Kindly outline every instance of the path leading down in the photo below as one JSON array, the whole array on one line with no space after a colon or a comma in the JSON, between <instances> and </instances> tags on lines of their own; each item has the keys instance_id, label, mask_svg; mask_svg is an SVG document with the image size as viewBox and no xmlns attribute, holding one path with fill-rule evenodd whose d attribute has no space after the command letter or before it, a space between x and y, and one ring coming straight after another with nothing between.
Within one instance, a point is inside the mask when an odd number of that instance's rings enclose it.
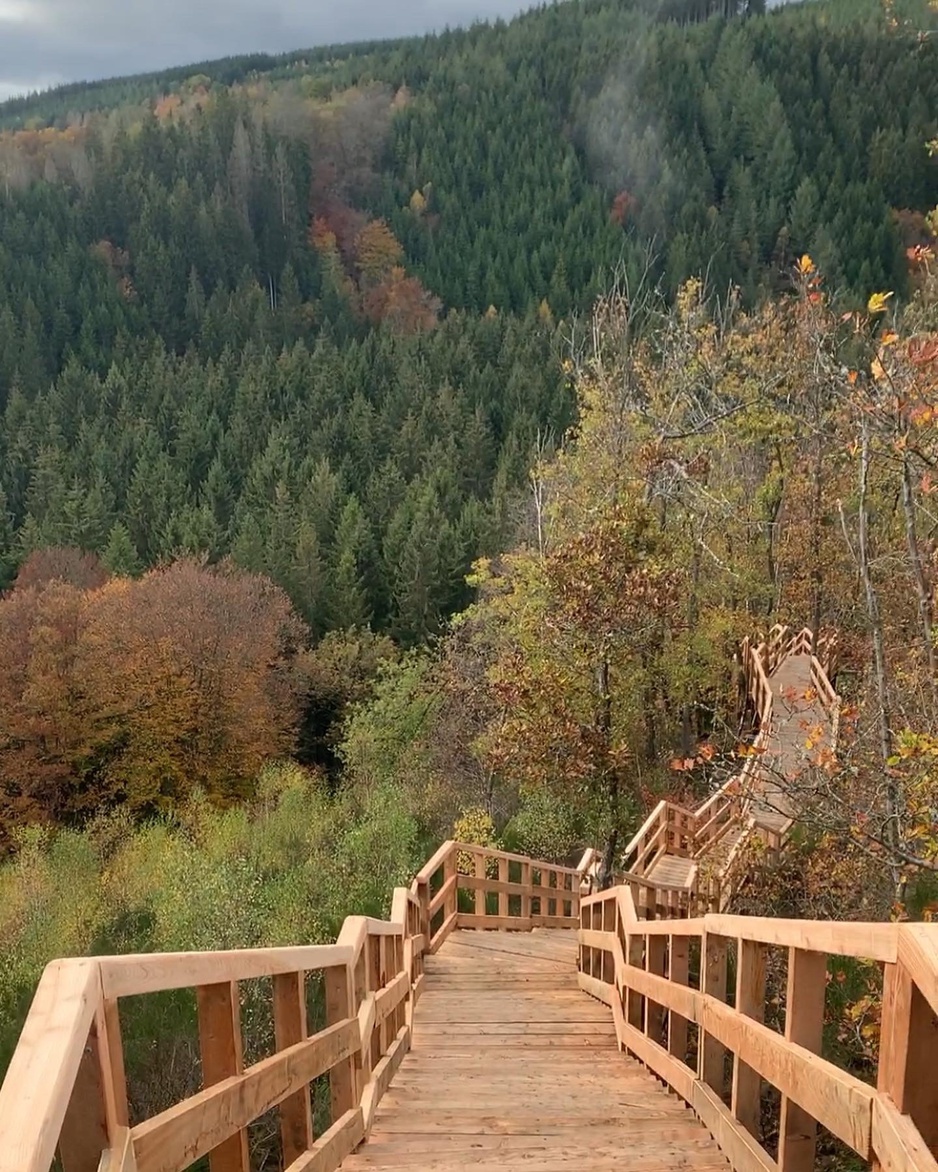
<instances>
[{"instance_id":1,"label":"path leading down","mask_svg":"<svg viewBox=\"0 0 938 1172\"><path fill-rule=\"evenodd\" d=\"M820 726L825 738L829 740L830 720L821 703L814 695L811 673L811 657L807 654L787 656L770 677L773 695L772 725L764 759L766 767L761 776L760 794L754 798L752 810L761 824L776 829L784 827L796 813L792 799L780 779L794 779L803 769L809 756L817 754L817 746L810 755L805 745L810 733Z\"/></svg>"},{"instance_id":2,"label":"path leading down","mask_svg":"<svg viewBox=\"0 0 938 1172\"><path fill-rule=\"evenodd\" d=\"M770 831L784 832L796 815L797 801L791 791L810 756L816 755L820 745L809 751L805 742L820 729L820 737L829 743L831 732L830 717L816 695L812 679L811 656L806 654L787 654L768 679L772 694L772 712L765 752L748 787L750 802L748 814L754 817L760 826ZM645 876L650 883L671 887L691 886L698 872L699 856L665 852L649 868ZM724 833L709 848L706 858L708 868L719 872L746 831L746 821L740 820L730 824Z\"/></svg>"},{"instance_id":3,"label":"path leading down","mask_svg":"<svg viewBox=\"0 0 938 1172\"><path fill-rule=\"evenodd\" d=\"M379 1106L370 1139L341 1165L348 1172L378 1172L384 1168L454 1172L465 1167L543 1172L620 1172L632 1168L647 1172L692 1168L705 1172L725 1172L729 1165L712 1138L687 1107L637 1062L618 1051L610 1009L577 989L576 932L555 930L514 933L457 930L426 964L426 990L415 1008L413 1044Z\"/></svg>"}]
</instances>

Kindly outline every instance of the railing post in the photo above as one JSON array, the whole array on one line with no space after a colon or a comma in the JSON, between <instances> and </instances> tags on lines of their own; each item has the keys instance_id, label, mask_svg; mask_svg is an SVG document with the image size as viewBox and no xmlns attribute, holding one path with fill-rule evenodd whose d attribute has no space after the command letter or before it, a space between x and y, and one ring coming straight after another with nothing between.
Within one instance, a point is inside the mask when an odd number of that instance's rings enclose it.
<instances>
[{"instance_id":1,"label":"railing post","mask_svg":"<svg viewBox=\"0 0 938 1172\"><path fill-rule=\"evenodd\" d=\"M938 1085L934 1078L936 1046L938 1042L938 1018L912 980L909 972L901 962L885 965L882 1017L882 1036L877 1088L889 1095L902 1115L909 1115L933 1154L938 1156Z\"/></svg>"},{"instance_id":2,"label":"railing post","mask_svg":"<svg viewBox=\"0 0 938 1172\"><path fill-rule=\"evenodd\" d=\"M507 918L509 914L509 898L507 893L503 891L499 891L498 896L498 914L500 918ZM503 858L499 858L497 866L498 882L503 884L508 882L508 860Z\"/></svg>"},{"instance_id":3,"label":"railing post","mask_svg":"<svg viewBox=\"0 0 938 1172\"><path fill-rule=\"evenodd\" d=\"M672 983L686 986L689 982L689 942L687 936L669 936L669 947L668 977ZM670 1010L668 1024L668 1052L682 1063L686 1062L688 1045L688 1020L676 1014L674 1010Z\"/></svg>"},{"instance_id":4,"label":"railing post","mask_svg":"<svg viewBox=\"0 0 938 1172\"><path fill-rule=\"evenodd\" d=\"M366 960L366 970L365 974L367 994L374 995L381 989L381 968L380 937L367 934L364 952ZM380 1032L372 1027L369 1039L365 1039L363 1050L363 1078L365 1086L369 1082L374 1069L381 1057Z\"/></svg>"},{"instance_id":5,"label":"railing post","mask_svg":"<svg viewBox=\"0 0 938 1172\"><path fill-rule=\"evenodd\" d=\"M479 885L473 890L474 902L473 910L476 916L485 916L487 912L487 900L484 885ZM480 850L474 853L474 872L476 880L484 884L486 877L486 859L484 851Z\"/></svg>"},{"instance_id":6,"label":"railing post","mask_svg":"<svg viewBox=\"0 0 938 1172\"><path fill-rule=\"evenodd\" d=\"M666 936L652 935L646 939L645 966L648 973L661 977L665 977L667 940ZM645 1035L661 1045L664 1041L664 1022L665 1010L663 1006L650 998L646 998L645 1007Z\"/></svg>"},{"instance_id":7,"label":"railing post","mask_svg":"<svg viewBox=\"0 0 938 1172\"><path fill-rule=\"evenodd\" d=\"M356 1017L361 1004L361 999L356 988L356 974L354 965L343 965L323 970L323 976L325 989L326 1019L328 1025L333 1025L346 1019ZM336 1064L329 1073L331 1105L331 1119L333 1123L358 1103L362 1091L361 1070L361 1053L358 1049L350 1057Z\"/></svg>"},{"instance_id":8,"label":"railing post","mask_svg":"<svg viewBox=\"0 0 938 1172\"><path fill-rule=\"evenodd\" d=\"M109 1141L104 1094L104 1071L95 1022L93 1023L81 1062L62 1127L59 1143L60 1155L64 1172L97 1172L102 1154L109 1146Z\"/></svg>"},{"instance_id":9,"label":"railing post","mask_svg":"<svg viewBox=\"0 0 938 1172\"><path fill-rule=\"evenodd\" d=\"M445 924L447 919L458 911L458 880L445 898L443 904L443 919ZM457 855L455 850L450 850L443 863L443 881L444 885L457 876Z\"/></svg>"},{"instance_id":10,"label":"railing post","mask_svg":"<svg viewBox=\"0 0 938 1172\"><path fill-rule=\"evenodd\" d=\"M701 947L701 992L709 995L722 1002L726 1001L727 983L727 939L704 931ZM699 1077L722 1098L725 1087L725 1047L701 1028L699 1052Z\"/></svg>"},{"instance_id":11,"label":"railing post","mask_svg":"<svg viewBox=\"0 0 938 1172\"><path fill-rule=\"evenodd\" d=\"M822 1044L827 972L826 954L791 948L789 954L785 1020L785 1038L817 1054L821 1052ZM792 1100L782 1096L778 1160L780 1172L809 1172L814 1168L817 1127L817 1122Z\"/></svg>"},{"instance_id":12,"label":"railing post","mask_svg":"<svg viewBox=\"0 0 938 1172\"><path fill-rule=\"evenodd\" d=\"M273 979L273 1011L276 1050L280 1051L307 1039L307 1018L305 976L303 972L276 975ZM304 1087L280 1103L279 1109L283 1159L285 1167L310 1149L314 1141L308 1087Z\"/></svg>"},{"instance_id":13,"label":"railing post","mask_svg":"<svg viewBox=\"0 0 938 1172\"><path fill-rule=\"evenodd\" d=\"M740 938L738 942L737 963L736 1011L761 1023L764 1019L766 967L767 950L764 944ZM738 1054L734 1054L731 1108L736 1119L757 1139L761 1136L761 1077L756 1071L740 1060Z\"/></svg>"},{"instance_id":14,"label":"railing post","mask_svg":"<svg viewBox=\"0 0 938 1172\"><path fill-rule=\"evenodd\" d=\"M644 1003L643 996L629 985L627 992L627 1022L638 1031L643 1031ZM638 968L642 968L645 938L637 934L633 934L626 937L627 946L626 951L626 965Z\"/></svg>"},{"instance_id":15,"label":"railing post","mask_svg":"<svg viewBox=\"0 0 938 1172\"><path fill-rule=\"evenodd\" d=\"M204 1087L209 1087L243 1071L243 1060L239 998L237 982L231 981L197 987L200 1046ZM250 1172L247 1131L243 1129L218 1145L209 1155L210 1172Z\"/></svg>"},{"instance_id":16,"label":"railing post","mask_svg":"<svg viewBox=\"0 0 938 1172\"><path fill-rule=\"evenodd\" d=\"M521 919L528 921L529 928L532 914L532 896L533 892L532 883L532 870L530 861L526 861L521 864L521 879L524 889L521 899Z\"/></svg>"}]
</instances>

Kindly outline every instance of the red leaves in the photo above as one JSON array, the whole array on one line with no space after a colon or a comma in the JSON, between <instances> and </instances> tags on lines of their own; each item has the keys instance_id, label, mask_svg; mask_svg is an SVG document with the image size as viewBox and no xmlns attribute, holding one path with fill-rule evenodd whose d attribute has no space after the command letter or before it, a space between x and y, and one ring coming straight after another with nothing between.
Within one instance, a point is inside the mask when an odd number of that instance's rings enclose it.
<instances>
[{"instance_id":1,"label":"red leaves","mask_svg":"<svg viewBox=\"0 0 938 1172\"><path fill-rule=\"evenodd\" d=\"M938 334L932 334L913 338L909 341L907 350L909 359L914 365L921 367L929 365L938 360Z\"/></svg>"},{"instance_id":2,"label":"red leaves","mask_svg":"<svg viewBox=\"0 0 938 1172\"><path fill-rule=\"evenodd\" d=\"M403 268L395 267L386 278L377 285L367 290L363 297L363 310L367 318L376 324L386 320L400 334L413 334L432 329L437 323L441 302L423 287L417 278L407 276Z\"/></svg>"},{"instance_id":3,"label":"red leaves","mask_svg":"<svg viewBox=\"0 0 938 1172\"><path fill-rule=\"evenodd\" d=\"M638 209L638 201L628 190L622 190L615 196L610 213L610 221L623 227Z\"/></svg>"}]
</instances>

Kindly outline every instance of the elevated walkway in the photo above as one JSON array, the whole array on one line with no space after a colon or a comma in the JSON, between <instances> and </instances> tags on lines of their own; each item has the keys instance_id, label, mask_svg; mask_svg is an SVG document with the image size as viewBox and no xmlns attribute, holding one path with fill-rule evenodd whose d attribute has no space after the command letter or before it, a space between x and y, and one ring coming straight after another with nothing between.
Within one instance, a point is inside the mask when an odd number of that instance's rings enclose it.
<instances>
[{"instance_id":1,"label":"elevated walkway","mask_svg":"<svg viewBox=\"0 0 938 1172\"><path fill-rule=\"evenodd\" d=\"M789 780L808 724L824 714L823 736L835 745L839 705L824 664L805 647L806 634L774 633L769 642L743 652L746 686L761 717L757 749L740 774L694 812L663 802L631 846L631 869L608 891L590 892L595 851L577 869L461 843L445 842L408 887L395 890L389 921L348 917L335 945L224 952L99 957L52 962L43 976L0 1093L0 1172L119 1172L186 1172L207 1157L210 1172L379 1172L383 1169L446 1172L469 1165L529 1172L665 1171L806 1172L815 1167L819 1136L835 1137L851 1165L891 1172L938 1172L938 925L837 923L730 916L718 913L746 863L742 846L755 834L778 851L795 812ZM151 1118L136 1118L124 1066L120 1003L183 988L196 991L200 1089ZM846 990L834 979L847 957L883 980L872 1080L838 1066L824 1036L856 1028ZM273 1031L271 1054L245 1067L240 1016L242 982L268 982ZM274 1110L279 1128L279 1159L262 1170L252 1166L248 1128ZM764 1128L765 1086L781 1101L775 1122ZM684 885L657 883L677 866L688 868ZM326 1019L311 1033L310 1004Z\"/></svg>"},{"instance_id":2,"label":"elevated walkway","mask_svg":"<svg viewBox=\"0 0 938 1172\"><path fill-rule=\"evenodd\" d=\"M564 1168L616 1172L623 1167L623 1136L627 1136L627 1166L649 1172L681 1167L725 1172L727 1164L716 1143L689 1109L638 1063L620 1056L613 1020L605 1006L578 991L575 932L545 929L525 933L454 931L426 967L428 985L415 1016L412 1046L376 1112L368 1142L342 1164L346 1172L378 1172L407 1169L438 1170L466 1167L544 1172Z\"/></svg>"},{"instance_id":3,"label":"elevated walkway","mask_svg":"<svg viewBox=\"0 0 938 1172\"><path fill-rule=\"evenodd\" d=\"M826 751L836 749L840 702L829 676L836 650L832 640L817 640L808 628L793 634L785 627L775 627L767 640L755 646L743 643L740 666L746 694L756 718L757 736L743 768L695 811L666 800L659 803L625 850L623 879L632 880L635 895L641 880L660 893L668 891L670 904L686 909L687 915L697 909L725 911L748 871L747 848L758 841L774 857L783 849L797 815L798 795L803 791L805 770ZM583 860L589 872L596 874L597 856Z\"/></svg>"}]
</instances>

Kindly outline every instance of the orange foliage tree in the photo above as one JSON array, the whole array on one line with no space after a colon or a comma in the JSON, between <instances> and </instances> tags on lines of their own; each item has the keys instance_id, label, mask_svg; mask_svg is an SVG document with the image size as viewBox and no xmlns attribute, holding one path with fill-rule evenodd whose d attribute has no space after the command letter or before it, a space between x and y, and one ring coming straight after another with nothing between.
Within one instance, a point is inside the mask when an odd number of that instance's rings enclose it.
<instances>
[{"instance_id":1,"label":"orange foliage tree","mask_svg":"<svg viewBox=\"0 0 938 1172\"><path fill-rule=\"evenodd\" d=\"M137 580L117 579L85 589L57 579L19 588L0 600L0 653L6 668L0 686L4 717L0 731L0 816L5 827L25 821L70 822L119 802L140 816L168 809L198 787L222 802L247 794L263 761L293 749L300 712L301 685L293 662L307 635L284 593L266 578L225 566L212 570L192 561L182 561Z\"/></svg>"}]
</instances>

